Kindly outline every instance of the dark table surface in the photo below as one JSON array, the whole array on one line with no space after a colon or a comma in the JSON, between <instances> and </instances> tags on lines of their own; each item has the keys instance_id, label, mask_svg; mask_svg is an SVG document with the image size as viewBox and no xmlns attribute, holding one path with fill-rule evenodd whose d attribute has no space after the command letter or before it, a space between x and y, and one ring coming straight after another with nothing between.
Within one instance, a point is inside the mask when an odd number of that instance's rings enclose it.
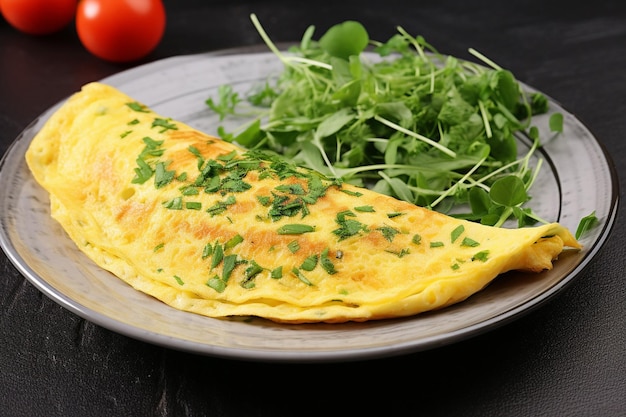
<instances>
[{"instance_id":1,"label":"dark table surface","mask_svg":"<svg viewBox=\"0 0 626 417\"><path fill-rule=\"evenodd\" d=\"M268 416L327 415L524 416L626 416L626 246L618 240L626 234L624 211L620 206L612 234L586 270L552 300L515 321L466 340L420 352L390 357L340 363L266 363L202 356L144 343L92 324L55 303L27 281L4 255L0 255L0 416ZM586 125L611 155L623 179L626 169L626 1L577 2L536 0L522 1L330 1L326 2L175 0L165 2L168 16L167 32L157 49L143 61L121 65L104 62L83 50L72 27L52 36L34 37L18 33L0 18L0 153L4 154L12 142L39 114L85 84L138 65L172 56L261 43L248 15L255 11L276 42L299 40L306 25L315 24L319 32L345 19L359 19L368 29L372 38L386 40L399 24L413 34L422 34L443 53L465 57L472 46L514 73L517 78L555 98Z\"/></svg>"}]
</instances>

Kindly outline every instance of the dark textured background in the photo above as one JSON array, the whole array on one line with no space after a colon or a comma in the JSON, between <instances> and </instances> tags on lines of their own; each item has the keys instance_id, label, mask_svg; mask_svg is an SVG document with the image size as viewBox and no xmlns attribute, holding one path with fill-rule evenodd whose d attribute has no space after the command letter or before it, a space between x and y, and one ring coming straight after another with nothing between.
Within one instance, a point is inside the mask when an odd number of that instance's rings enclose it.
<instances>
[{"instance_id":1,"label":"dark textured background","mask_svg":"<svg viewBox=\"0 0 626 417\"><path fill-rule=\"evenodd\" d=\"M492 416L626 416L626 311L625 246L620 239L626 234L624 211L620 206L617 222L607 243L581 276L551 301L514 322L474 338L432 350L397 357L359 362L306 365L255 363L200 356L154 346L113 333L81 319L41 294L0 253L0 416L310 416L333 415ZM421 34L442 52L468 58L467 47L476 48L525 82L553 97L588 126L612 156L623 178L626 150L626 2L512 1L313 1L255 1L167 0L168 24L165 37L153 54L138 64L170 56L261 43L248 15L255 11L275 42L298 40L307 26L314 23L320 32L345 19L361 20L374 39L386 40L399 24L413 34ZM72 27L48 37L32 37L17 32L0 19L0 154L4 152L19 133L43 111L85 84L131 67L110 64L93 57L82 48Z\"/></svg>"}]
</instances>

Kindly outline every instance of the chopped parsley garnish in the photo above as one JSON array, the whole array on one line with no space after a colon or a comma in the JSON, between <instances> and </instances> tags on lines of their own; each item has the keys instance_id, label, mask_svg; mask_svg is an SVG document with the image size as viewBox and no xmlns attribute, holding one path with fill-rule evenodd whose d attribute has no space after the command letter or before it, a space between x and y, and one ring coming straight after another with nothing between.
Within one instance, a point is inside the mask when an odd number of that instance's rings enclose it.
<instances>
[{"instance_id":1,"label":"chopped parsley garnish","mask_svg":"<svg viewBox=\"0 0 626 417\"><path fill-rule=\"evenodd\" d=\"M126 107L127 106L134 111L139 112L145 113L149 113L151 111L147 109L147 107L137 102L132 102L130 103L126 103Z\"/></svg>"},{"instance_id":2,"label":"chopped parsley garnish","mask_svg":"<svg viewBox=\"0 0 626 417\"><path fill-rule=\"evenodd\" d=\"M390 242L392 242L394 238L400 231L392 227L388 226L383 226L376 229L377 230L381 232L383 234L384 238Z\"/></svg>"},{"instance_id":3,"label":"chopped parsley garnish","mask_svg":"<svg viewBox=\"0 0 626 417\"><path fill-rule=\"evenodd\" d=\"M160 128L159 133L163 133L169 130L177 130L178 128L175 124L171 123L171 119L155 118L152 123L151 127L154 128Z\"/></svg>"},{"instance_id":4,"label":"chopped parsley garnish","mask_svg":"<svg viewBox=\"0 0 626 417\"><path fill-rule=\"evenodd\" d=\"M165 186L173 180L175 176L175 171L167 171L165 162L158 162L155 167L155 172L154 170L155 178L155 186L157 189Z\"/></svg>"}]
</instances>

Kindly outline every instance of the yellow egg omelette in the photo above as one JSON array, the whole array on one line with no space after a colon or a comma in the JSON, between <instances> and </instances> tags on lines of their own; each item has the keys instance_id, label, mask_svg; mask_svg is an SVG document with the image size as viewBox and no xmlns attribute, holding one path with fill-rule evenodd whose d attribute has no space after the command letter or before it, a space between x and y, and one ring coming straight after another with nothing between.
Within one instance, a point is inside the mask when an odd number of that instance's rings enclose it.
<instances>
[{"instance_id":1,"label":"yellow egg omelette","mask_svg":"<svg viewBox=\"0 0 626 417\"><path fill-rule=\"evenodd\" d=\"M567 248L580 249L580 245L567 229L558 223L516 229L496 228L454 218L365 189L343 183L258 152L249 151L156 113L111 86L92 82L68 99L37 134L26 153L26 161L37 182L50 194L51 213L68 235L93 262L143 292L175 308L215 318L255 316L286 323L362 321L409 316L458 303L477 293L502 273L513 270L538 272L551 269L556 258Z\"/></svg>"}]
</instances>

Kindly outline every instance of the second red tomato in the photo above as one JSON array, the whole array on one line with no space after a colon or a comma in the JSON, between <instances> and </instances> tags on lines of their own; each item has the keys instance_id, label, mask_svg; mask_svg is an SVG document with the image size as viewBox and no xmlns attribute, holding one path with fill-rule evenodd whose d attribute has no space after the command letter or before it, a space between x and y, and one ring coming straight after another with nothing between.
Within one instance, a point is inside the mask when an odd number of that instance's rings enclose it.
<instances>
[{"instance_id":1,"label":"second red tomato","mask_svg":"<svg viewBox=\"0 0 626 417\"><path fill-rule=\"evenodd\" d=\"M166 22L166 13L161 0L79 0L76 16L76 26L78 37L86 49L96 56L108 61L117 62L129 62L143 58L156 48L164 34Z\"/></svg>"}]
</instances>

